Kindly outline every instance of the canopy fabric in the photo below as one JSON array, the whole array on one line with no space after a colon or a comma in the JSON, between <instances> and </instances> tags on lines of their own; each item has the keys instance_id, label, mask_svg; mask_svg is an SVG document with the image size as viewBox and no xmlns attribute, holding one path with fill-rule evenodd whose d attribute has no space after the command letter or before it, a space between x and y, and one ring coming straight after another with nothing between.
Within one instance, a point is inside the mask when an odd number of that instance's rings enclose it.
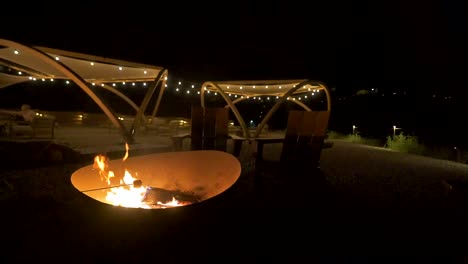
<instances>
[{"instance_id":1,"label":"canopy fabric","mask_svg":"<svg viewBox=\"0 0 468 264\"><path fill-rule=\"evenodd\" d=\"M223 92L235 95L252 96L281 96L285 94L293 88L306 80L256 80L254 81L251 80L247 81L217 81L205 82L203 89L210 91L216 92L217 88L213 84L217 85ZM298 94L324 89L324 87L319 81L311 81L293 92L293 94Z\"/></svg>"},{"instance_id":2,"label":"canopy fabric","mask_svg":"<svg viewBox=\"0 0 468 264\"><path fill-rule=\"evenodd\" d=\"M135 63L119 60L72 52L42 47L33 47L45 53L58 62L62 63L86 81L95 83L118 82L143 81L153 81L164 68L156 66ZM28 52L23 52L15 48L9 47L0 48L0 64L22 72L22 74L40 78L66 79L67 77L62 72ZM2 75L1 82L3 87L7 86L9 83L13 84L18 82L21 79L10 77L6 78ZM22 81L27 81L27 78Z\"/></svg>"},{"instance_id":3,"label":"canopy fabric","mask_svg":"<svg viewBox=\"0 0 468 264\"><path fill-rule=\"evenodd\" d=\"M3 73L0 72L0 89L6 87L10 86L14 84L23 82L28 81L29 81L29 78L27 76L15 75Z\"/></svg>"},{"instance_id":4,"label":"canopy fabric","mask_svg":"<svg viewBox=\"0 0 468 264\"><path fill-rule=\"evenodd\" d=\"M162 84L153 111L152 118L156 115L166 83L168 72L166 68L142 64L73 52L43 47L29 46L5 39L0 39L0 68L8 69L8 75L4 70L0 71L0 88L30 80L45 79L68 79L76 83L103 111L114 125L119 128L125 142L134 143L133 132L144 113L158 84ZM115 114L95 92L91 89L89 84L98 84L122 98L138 111L133 123L128 131ZM154 82L154 85L150 85L140 107L136 106L130 98L113 88L109 83L122 82L140 82Z\"/></svg>"}]
</instances>

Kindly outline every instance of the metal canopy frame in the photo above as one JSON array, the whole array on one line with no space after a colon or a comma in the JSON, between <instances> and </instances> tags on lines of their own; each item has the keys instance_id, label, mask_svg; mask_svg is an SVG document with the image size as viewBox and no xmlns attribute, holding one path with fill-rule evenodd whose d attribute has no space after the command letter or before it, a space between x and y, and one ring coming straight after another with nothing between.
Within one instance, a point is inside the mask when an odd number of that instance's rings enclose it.
<instances>
[{"instance_id":1,"label":"metal canopy frame","mask_svg":"<svg viewBox=\"0 0 468 264\"><path fill-rule=\"evenodd\" d=\"M331 106L331 101L329 89L325 84L320 81L305 79L299 80L257 80L235 81L207 81L201 86L200 97L202 107L205 107L205 92L209 91L218 92L227 103L225 107L229 107L232 111L240 125L243 131L244 137L250 139L251 137L244 119L237 109L236 104L251 97L266 96L278 96L278 100L264 117L258 126L253 137L254 139L258 137L262 131L265 125L284 102L292 95L298 95L310 92L311 90L324 91L327 99L327 107L326 111L330 112ZM290 100L297 104L307 111L311 111L311 109L299 100ZM242 97L232 100L227 94L237 95Z\"/></svg>"}]
</instances>

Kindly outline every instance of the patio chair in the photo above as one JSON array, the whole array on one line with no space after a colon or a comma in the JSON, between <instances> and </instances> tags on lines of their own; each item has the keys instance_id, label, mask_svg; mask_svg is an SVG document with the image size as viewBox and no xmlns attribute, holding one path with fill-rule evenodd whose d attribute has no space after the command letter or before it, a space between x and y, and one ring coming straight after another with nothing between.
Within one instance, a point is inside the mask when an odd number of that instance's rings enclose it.
<instances>
[{"instance_id":1,"label":"patio chair","mask_svg":"<svg viewBox=\"0 0 468 264\"><path fill-rule=\"evenodd\" d=\"M209 107L203 108L200 106L192 106L191 115L191 128L189 133L178 134L171 137L173 141L174 150L181 150L185 139L189 138L191 139L190 148L192 150L216 150L225 151L227 150L228 128L228 119L229 109L222 107Z\"/></svg>"},{"instance_id":2,"label":"patio chair","mask_svg":"<svg viewBox=\"0 0 468 264\"><path fill-rule=\"evenodd\" d=\"M12 118L9 124L9 135L12 137L16 137L20 136L27 137L32 139L43 138L53 139L55 135L56 119L54 116L48 115L37 115L32 118L32 121L27 121L21 118L19 119L12 117Z\"/></svg>"},{"instance_id":3,"label":"patio chair","mask_svg":"<svg viewBox=\"0 0 468 264\"><path fill-rule=\"evenodd\" d=\"M320 168L320 158L324 143L326 131L330 114L330 111L302 111L294 110L289 112L287 126L284 139L282 141L282 146L279 160L265 160L263 157L263 144L278 143L278 141L258 141L255 167L256 169L256 175L267 174L273 175L282 174L294 174L314 171Z\"/></svg>"}]
</instances>

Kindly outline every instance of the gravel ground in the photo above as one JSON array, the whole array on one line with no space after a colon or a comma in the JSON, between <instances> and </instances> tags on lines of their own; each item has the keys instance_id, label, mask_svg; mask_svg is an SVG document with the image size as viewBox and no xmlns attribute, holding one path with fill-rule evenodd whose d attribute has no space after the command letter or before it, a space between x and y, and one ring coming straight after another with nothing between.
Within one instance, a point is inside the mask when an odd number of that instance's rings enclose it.
<instances>
[{"instance_id":1,"label":"gravel ground","mask_svg":"<svg viewBox=\"0 0 468 264\"><path fill-rule=\"evenodd\" d=\"M102 204L84 196L71 185L70 176L77 169L91 162L90 157L84 157L63 146L49 145L63 153L60 159L48 158L29 166L22 163L28 155L20 156L24 160L11 163L22 153L33 155L35 149L44 149L45 143L39 147L13 151L2 145L3 153L17 153L9 155L9 168L3 166L0 175L0 205L3 210L0 222L4 228L2 254L9 262L42 261L56 262L147 261L173 263L201 261L220 262L232 261L261 262L276 260L328 263L360 261L360 262L463 263L467 260L467 195L464 184L468 179L468 165L407 154L335 140L333 147L323 151L320 171L311 170L293 178L288 174L278 179L264 178L259 186L253 179L253 171L247 159L243 161L243 174L229 190L214 198L192 206L163 210L126 209ZM278 145L265 148L267 159L278 156Z\"/></svg>"}]
</instances>

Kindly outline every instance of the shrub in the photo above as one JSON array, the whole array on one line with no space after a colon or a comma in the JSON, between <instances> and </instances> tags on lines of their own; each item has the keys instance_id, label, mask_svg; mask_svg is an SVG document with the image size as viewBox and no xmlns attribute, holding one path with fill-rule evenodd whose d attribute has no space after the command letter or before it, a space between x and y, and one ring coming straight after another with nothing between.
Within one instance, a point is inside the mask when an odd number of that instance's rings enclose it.
<instances>
[{"instance_id":1,"label":"shrub","mask_svg":"<svg viewBox=\"0 0 468 264\"><path fill-rule=\"evenodd\" d=\"M348 134L344 139L353 143L365 144L364 140L360 135L356 134L352 135L354 134Z\"/></svg>"},{"instance_id":2,"label":"shrub","mask_svg":"<svg viewBox=\"0 0 468 264\"><path fill-rule=\"evenodd\" d=\"M426 148L424 145L420 144L417 137L415 136L404 135L404 133L400 133L400 134L393 137L389 136L388 135L387 140L385 146L385 147L390 149L402 152L415 154L422 155L426 152Z\"/></svg>"},{"instance_id":3,"label":"shrub","mask_svg":"<svg viewBox=\"0 0 468 264\"><path fill-rule=\"evenodd\" d=\"M343 139L344 137L344 135L335 131L327 131L327 138L330 139Z\"/></svg>"}]
</instances>

